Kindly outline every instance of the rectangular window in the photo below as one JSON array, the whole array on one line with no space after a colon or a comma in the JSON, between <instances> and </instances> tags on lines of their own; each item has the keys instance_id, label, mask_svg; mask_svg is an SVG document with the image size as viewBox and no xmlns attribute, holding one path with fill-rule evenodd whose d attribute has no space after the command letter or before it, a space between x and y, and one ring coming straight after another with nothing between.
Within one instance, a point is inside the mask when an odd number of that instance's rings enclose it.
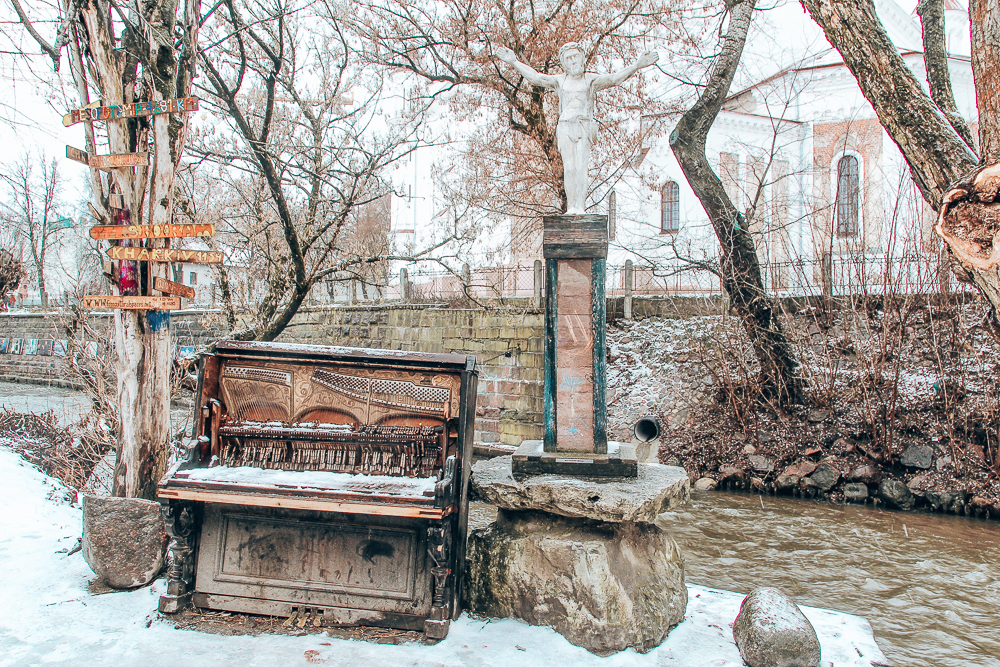
<instances>
[{"instance_id":1,"label":"rectangular window","mask_svg":"<svg viewBox=\"0 0 1000 667\"><path fill-rule=\"evenodd\" d=\"M669 181L661 188L661 233L677 233L679 230L680 214L679 207L679 187L677 183L673 181Z\"/></svg>"},{"instance_id":2,"label":"rectangular window","mask_svg":"<svg viewBox=\"0 0 1000 667\"><path fill-rule=\"evenodd\" d=\"M857 158L852 155L846 155L838 161L837 172L837 190L835 211L836 219L836 231L839 236L853 236L858 234L859 228L860 199L859 178L859 166Z\"/></svg>"},{"instance_id":3,"label":"rectangular window","mask_svg":"<svg viewBox=\"0 0 1000 667\"><path fill-rule=\"evenodd\" d=\"M189 275L189 285L196 285L197 283L197 273L195 272L190 272Z\"/></svg>"}]
</instances>

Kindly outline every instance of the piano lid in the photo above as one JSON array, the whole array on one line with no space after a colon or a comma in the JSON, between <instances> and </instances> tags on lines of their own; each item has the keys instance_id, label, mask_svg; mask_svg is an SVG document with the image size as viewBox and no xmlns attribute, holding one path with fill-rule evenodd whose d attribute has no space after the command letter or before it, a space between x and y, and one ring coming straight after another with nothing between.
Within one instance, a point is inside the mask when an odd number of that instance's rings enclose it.
<instances>
[{"instance_id":1,"label":"piano lid","mask_svg":"<svg viewBox=\"0 0 1000 667\"><path fill-rule=\"evenodd\" d=\"M395 365L418 368L431 368L441 371L474 371L476 364L476 356L448 353L435 353L322 345L249 341L223 340L215 344L214 353L221 357L278 359L288 361L364 364Z\"/></svg>"}]
</instances>

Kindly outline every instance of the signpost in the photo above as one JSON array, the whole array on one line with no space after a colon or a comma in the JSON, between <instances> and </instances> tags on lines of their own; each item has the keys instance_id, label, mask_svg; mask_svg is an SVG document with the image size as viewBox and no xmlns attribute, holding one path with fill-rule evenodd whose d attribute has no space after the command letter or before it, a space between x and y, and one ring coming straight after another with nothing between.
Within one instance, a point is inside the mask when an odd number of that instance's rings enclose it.
<instances>
[{"instance_id":1,"label":"signpost","mask_svg":"<svg viewBox=\"0 0 1000 667\"><path fill-rule=\"evenodd\" d=\"M204 264L215 264L224 262L224 256L222 252L216 251L189 250L181 249L111 246L106 252L109 257L114 260L165 262L184 262Z\"/></svg>"},{"instance_id":2,"label":"signpost","mask_svg":"<svg viewBox=\"0 0 1000 667\"><path fill-rule=\"evenodd\" d=\"M194 288L172 281L157 277L154 282L154 289L170 294L191 299L195 298L196 293Z\"/></svg>"},{"instance_id":3,"label":"signpost","mask_svg":"<svg viewBox=\"0 0 1000 667\"><path fill-rule=\"evenodd\" d=\"M102 102L96 102L80 109L73 110L63 116L63 125L67 127L83 121L107 121L162 114L198 111L199 99L192 97L104 106ZM135 296L89 295L82 298L81 303L84 308L98 309L153 310L172 310L181 308L181 297L195 298L195 290L182 284L150 275L153 280L152 289L172 296ZM215 226L211 224L166 224L162 225L101 225L90 228L90 236L95 239L112 241L119 240L160 239L191 237L209 237L215 234ZM114 245L105 251L110 259L120 261L222 263L224 258L223 252L167 248L133 247ZM107 170L149 165L149 152L100 155L91 155L85 151L67 145L65 154L68 158L94 168ZM108 204L111 209L124 209L124 197L119 193L108 194ZM103 263L104 272L109 275L114 272L112 262L106 259ZM98 221L102 219L92 204L90 211ZM70 220L59 220L54 225L63 226Z\"/></svg>"},{"instance_id":4,"label":"signpost","mask_svg":"<svg viewBox=\"0 0 1000 667\"><path fill-rule=\"evenodd\" d=\"M166 225L133 225L99 226L91 227L90 236L95 239L105 240L120 239L203 237L214 236L215 228L213 224L170 224Z\"/></svg>"},{"instance_id":5,"label":"signpost","mask_svg":"<svg viewBox=\"0 0 1000 667\"><path fill-rule=\"evenodd\" d=\"M83 121L112 120L169 113L197 111L199 107L199 100L193 97L154 101L108 106L99 106L74 110L63 116L63 125L67 127Z\"/></svg>"},{"instance_id":6,"label":"signpost","mask_svg":"<svg viewBox=\"0 0 1000 667\"><path fill-rule=\"evenodd\" d=\"M90 155L86 152L66 145L66 154L67 158L80 162L94 168L106 170L137 166L146 166L149 162L149 152L102 155Z\"/></svg>"},{"instance_id":7,"label":"signpost","mask_svg":"<svg viewBox=\"0 0 1000 667\"><path fill-rule=\"evenodd\" d=\"M99 295L82 296L81 307L88 309L112 309L135 310L176 310L181 308L180 298L176 297L150 296L121 296Z\"/></svg>"}]
</instances>

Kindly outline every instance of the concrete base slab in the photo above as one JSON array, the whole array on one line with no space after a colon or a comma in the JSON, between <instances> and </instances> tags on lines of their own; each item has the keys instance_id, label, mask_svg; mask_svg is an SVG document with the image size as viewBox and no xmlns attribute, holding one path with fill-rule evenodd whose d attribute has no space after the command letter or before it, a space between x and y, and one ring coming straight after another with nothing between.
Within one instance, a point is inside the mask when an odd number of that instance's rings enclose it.
<instances>
[{"instance_id":1,"label":"concrete base slab","mask_svg":"<svg viewBox=\"0 0 1000 667\"><path fill-rule=\"evenodd\" d=\"M634 447L628 444L608 441L608 454L596 454L588 452L545 452L543 440L529 440L522 443L513 454L512 469L514 474L525 475L544 475L549 474L582 477L611 477L634 478L638 476L638 464Z\"/></svg>"}]
</instances>

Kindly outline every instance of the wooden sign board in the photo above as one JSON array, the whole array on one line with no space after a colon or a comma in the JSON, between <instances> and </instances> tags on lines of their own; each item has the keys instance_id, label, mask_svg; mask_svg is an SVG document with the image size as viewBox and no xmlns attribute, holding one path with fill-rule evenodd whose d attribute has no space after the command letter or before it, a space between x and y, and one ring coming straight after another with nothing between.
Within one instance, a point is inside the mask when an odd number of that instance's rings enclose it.
<instances>
[{"instance_id":1,"label":"wooden sign board","mask_svg":"<svg viewBox=\"0 0 1000 667\"><path fill-rule=\"evenodd\" d=\"M107 250L107 255L115 260L165 262L184 262L204 264L222 263L224 259L223 253L218 251L188 250L178 249L113 246Z\"/></svg>"},{"instance_id":2,"label":"wooden sign board","mask_svg":"<svg viewBox=\"0 0 1000 667\"><path fill-rule=\"evenodd\" d=\"M191 299L195 298L196 293L194 288L172 281L157 277L155 277L154 288L158 291L174 295Z\"/></svg>"},{"instance_id":3,"label":"wooden sign board","mask_svg":"<svg viewBox=\"0 0 1000 667\"><path fill-rule=\"evenodd\" d=\"M192 97L156 101L140 102L132 104L93 107L74 110L63 116L63 125L68 127L82 121L111 120L160 114L196 111L199 107L199 99Z\"/></svg>"},{"instance_id":4,"label":"wooden sign board","mask_svg":"<svg viewBox=\"0 0 1000 667\"><path fill-rule=\"evenodd\" d=\"M94 168L105 170L138 166L146 166L149 162L149 152L101 155L90 155L86 152L66 145L66 154L67 158L80 162Z\"/></svg>"},{"instance_id":5,"label":"wooden sign board","mask_svg":"<svg viewBox=\"0 0 1000 667\"><path fill-rule=\"evenodd\" d=\"M214 235L215 227L211 224L168 224L164 225L136 225L96 226L90 229L90 236L95 239L105 240L112 239L170 238L195 237L209 237Z\"/></svg>"},{"instance_id":6,"label":"wooden sign board","mask_svg":"<svg viewBox=\"0 0 1000 667\"><path fill-rule=\"evenodd\" d=\"M112 309L135 310L179 310L181 306L179 298L173 297L151 296L153 297L135 296L90 295L81 297L81 307L88 309Z\"/></svg>"},{"instance_id":7,"label":"wooden sign board","mask_svg":"<svg viewBox=\"0 0 1000 667\"><path fill-rule=\"evenodd\" d=\"M119 210L124 209L124 198L122 194L118 193L109 194L109 207Z\"/></svg>"},{"instance_id":8,"label":"wooden sign board","mask_svg":"<svg viewBox=\"0 0 1000 667\"><path fill-rule=\"evenodd\" d=\"M89 166L90 160L89 154L86 152L67 145L66 148L66 156L67 158L84 164Z\"/></svg>"},{"instance_id":9,"label":"wooden sign board","mask_svg":"<svg viewBox=\"0 0 1000 667\"><path fill-rule=\"evenodd\" d=\"M95 155L89 156L89 162L90 166L105 170L137 166L147 166L149 163L149 152L139 152L137 153L114 154L104 155Z\"/></svg>"}]
</instances>

